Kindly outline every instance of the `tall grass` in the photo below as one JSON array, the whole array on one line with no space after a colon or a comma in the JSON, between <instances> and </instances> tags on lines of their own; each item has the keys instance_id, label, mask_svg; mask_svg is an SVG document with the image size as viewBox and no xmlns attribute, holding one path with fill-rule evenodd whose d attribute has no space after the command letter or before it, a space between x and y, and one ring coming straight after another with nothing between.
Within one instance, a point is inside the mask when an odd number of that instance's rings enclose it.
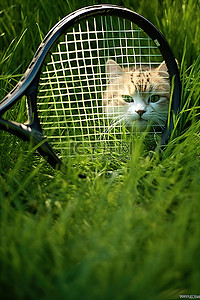
<instances>
[{"instance_id":1,"label":"tall grass","mask_svg":"<svg viewBox=\"0 0 200 300\"><path fill-rule=\"evenodd\" d=\"M200 200L200 123L199 118L200 96L200 72L199 39L200 9L199 2L194 0L183 1L126 1L117 3L133 9L142 14L158 26L169 42L179 62L182 85L182 101L179 113L174 118L174 130L165 151L149 156L143 151L144 146L141 142L135 145L133 160L126 162L119 162L119 171L108 177L106 171L110 165L97 164L91 168L89 164L82 164L79 170L70 165L65 175L53 170L22 141L5 133L0 132L0 205L1 209L0 236L0 260L1 264L0 283L0 299L128 299L178 299L180 294L200 294L200 262L199 258L200 246ZM57 21L71 11L82 6L78 1L22 0L1 0L0 37L0 78L0 99L7 93L24 72L42 38ZM80 171L87 174L86 179L79 178ZM94 1L85 1L84 6L98 3Z\"/></svg>"}]
</instances>

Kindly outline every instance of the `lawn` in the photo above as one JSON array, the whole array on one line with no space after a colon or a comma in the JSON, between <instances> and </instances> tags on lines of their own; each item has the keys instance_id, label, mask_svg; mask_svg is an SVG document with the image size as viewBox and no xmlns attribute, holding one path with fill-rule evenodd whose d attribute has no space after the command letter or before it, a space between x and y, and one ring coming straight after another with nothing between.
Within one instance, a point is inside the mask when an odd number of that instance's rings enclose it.
<instances>
[{"instance_id":1,"label":"lawn","mask_svg":"<svg viewBox=\"0 0 200 300\"><path fill-rule=\"evenodd\" d=\"M77 167L69 161L69 165L65 174L54 170L26 143L4 132L0 132L0 147L1 151L0 170L0 295L1 300L14 299L28 299L111 300L139 299L152 300L179 299L179 295L200 295L200 119L200 5L198 0L132 1L111 1L110 3L126 6L148 18L164 35L170 44L179 63L182 87L181 107L174 119L174 129L166 148L163 152L152 155L147 153L142 142L135 145L133 158L125 162L121 161L116 162L115 171L111 177L107 174L113 166L96 162L92 166L86 162ZM5 96L21 77L44 36L55 23L70 12L83 6L80 2L72 0L59 0L54 2L49 0L1 0L0 39L0 100ZM10 118L20 120L20 115L12 111ZM101 2L85 0L84 6ZM83 178L78 175L82 172L87 175ZM24 101L18 108L23 111Z\"/></svg>"}]
</instances>

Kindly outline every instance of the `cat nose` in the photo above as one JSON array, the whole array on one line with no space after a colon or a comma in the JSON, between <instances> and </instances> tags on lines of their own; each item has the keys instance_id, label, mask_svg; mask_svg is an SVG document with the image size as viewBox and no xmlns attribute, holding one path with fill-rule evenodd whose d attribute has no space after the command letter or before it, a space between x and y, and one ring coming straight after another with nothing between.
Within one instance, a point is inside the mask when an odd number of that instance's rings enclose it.
<instances>
[{"instance_id":1,"label":"cat nose","mask_svg":"<svg viewBox=\"0 0 200 300\"><path fill-rule=\"evenodd\" d=\"M143 110L137 110L136 112L138 113L140 117L147 111Z\"/></svg>"}]
</instances>

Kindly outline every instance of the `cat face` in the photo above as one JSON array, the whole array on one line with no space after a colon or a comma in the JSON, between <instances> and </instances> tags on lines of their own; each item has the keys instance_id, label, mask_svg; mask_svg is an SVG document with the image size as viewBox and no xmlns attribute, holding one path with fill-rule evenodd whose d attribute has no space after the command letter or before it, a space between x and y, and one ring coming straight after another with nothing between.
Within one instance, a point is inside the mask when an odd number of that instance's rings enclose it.
<instances>
[{"instance_id":1,"label":"cat face","mask_svg":"<svg viewBox=\"0 0 200 300\"><path fill-rule=\"evenodd\" d=\"M133 126L139 126L139 128L144 129L150 124L155 127L158 126L163 127L167 121L170 93L170 83L166 65L163 61L157 68L151 68L143 66L142 68L138 68L122 69L114 60L108 60L106 64L106 72L109 80L106 89L103 93L103 108L104 112L108 117L123 123L129 128Z\"/></svg>"}]
</instances>

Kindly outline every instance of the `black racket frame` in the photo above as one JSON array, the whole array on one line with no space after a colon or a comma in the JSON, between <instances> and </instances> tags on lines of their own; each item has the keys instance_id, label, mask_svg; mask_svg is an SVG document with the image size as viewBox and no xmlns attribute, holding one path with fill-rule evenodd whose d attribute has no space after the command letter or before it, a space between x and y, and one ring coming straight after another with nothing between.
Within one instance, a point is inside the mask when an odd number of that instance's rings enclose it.
<instances>
[{"instance_id":1,"label":"black racket frame","mask_svg":"<svg viewBox=\"0 0 200 300\"><path fill-rule=\"evenodd\" d=\"M39 146L37 149L45 158L53 168L61 168L62 162L60 158L56 155L43 134L38 117L37 110L37 94L38 86L42 65L47 55L51 48L62 34L76 23L89 17L94 17L98 15L104 15L117 16L129 20L144 30L155 43L159 49L166 63L170 77L170 78L174 80L174 89L173 91L169 125L164 130L161 141L161 146L165 145L171 133L173 126L173 113L177 113L180 104L181 92L181 87L178 67L173 53L167 41L157 28L149 21L145 18L137 13L129 9L115 5L106 4L83 7L82 8L68 15L58 22L48 33L40 45L26 71L21 79L11 92L4 97L0 103L0 129L13 134L26 141L32 141ZM23 96L27 96L27 106L29 119L26 125L3 119L2 115Z\"/></svg>"}]
</instances>

